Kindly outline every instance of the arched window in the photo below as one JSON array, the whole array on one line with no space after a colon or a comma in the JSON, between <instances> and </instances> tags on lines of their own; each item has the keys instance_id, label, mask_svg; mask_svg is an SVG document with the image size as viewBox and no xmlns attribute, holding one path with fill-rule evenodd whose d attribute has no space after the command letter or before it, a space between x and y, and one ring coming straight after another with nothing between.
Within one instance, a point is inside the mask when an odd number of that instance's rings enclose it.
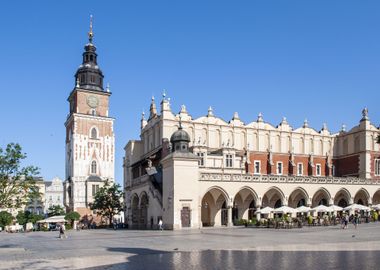
<instances>
[{"instance_id":1,"label":"arched window","mask_svg":"<svg viewBox=\"0 0 380 270\"><path fill-rule=\"evenodd\" d=\"M97 139L97 132L96 128L92 128L91 133L91 139Z\"/></svg>"},{"instance_id":2,"label":"arched window","mask_svg":"<svg viewBox=\"0 0 380 270\"><path fill-rule=\"evenodd\" d=\"M91 166L91 174L96 174L97 172L97 165L96 161L92 161Z\"/></svg>"}]
</instances>

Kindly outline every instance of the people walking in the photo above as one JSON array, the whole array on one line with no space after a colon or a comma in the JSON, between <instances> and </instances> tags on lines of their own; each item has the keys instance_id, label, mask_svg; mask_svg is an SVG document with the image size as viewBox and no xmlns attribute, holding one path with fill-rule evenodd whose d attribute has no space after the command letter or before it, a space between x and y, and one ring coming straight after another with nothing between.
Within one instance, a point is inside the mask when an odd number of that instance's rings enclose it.
<instances>
[{"instance_id":1,"label":"people walking","mask_svg":"<svg viewBox=\"0 0 380 270\"><path fill-rule=\"evenodd\" d=\"M163 224L162 219L160 219L158 224L159 228L159 230L163 231Z\"/></svg>"},{"instance_id":2,"label":"people walking","mask_svg":"<svg viewBox=\"0 0 380 270\"><path fill-rule=\"evenodd\" d=\"M59 230L59 237L60 239L64 238L68 238L67 237L65 233L66 229L64 223L62 223Z\"/></svg>"}]
</instances>

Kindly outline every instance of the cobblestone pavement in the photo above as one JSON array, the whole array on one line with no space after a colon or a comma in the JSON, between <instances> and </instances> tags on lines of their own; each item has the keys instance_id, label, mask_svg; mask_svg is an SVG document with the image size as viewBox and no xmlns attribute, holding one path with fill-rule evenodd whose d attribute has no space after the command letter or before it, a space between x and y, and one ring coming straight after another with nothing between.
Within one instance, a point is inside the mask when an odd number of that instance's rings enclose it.
<instances>
[{"instance_id":1,"label":"cobblestone pavement","mask_svg":"<svg viewBox=\"0 0 380 270\"><path fill-rule=\"evenodd\" d=\"M39 232L14 234L0 233L0 269L182 269L317 269L380 269L380 223L363 224L356 230L352 228L343 231L338 227L305 227L301 229L284 230L247 228L228 228L175 231L148 231L104 230L68 231L68 239L58 239L58 232Z\"/></svg>"}]
</instances>

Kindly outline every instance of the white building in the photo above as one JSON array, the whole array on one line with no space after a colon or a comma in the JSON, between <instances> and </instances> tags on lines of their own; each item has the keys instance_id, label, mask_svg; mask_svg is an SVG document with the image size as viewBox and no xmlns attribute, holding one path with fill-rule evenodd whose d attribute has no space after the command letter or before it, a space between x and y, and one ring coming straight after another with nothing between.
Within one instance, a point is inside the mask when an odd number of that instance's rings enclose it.
<instances>
[{"instance_id":1,"label":"white building","mask_svg":"<svg viewBox=\"0 0 380 270\"><path fill-rule=\"evenodd\" d=\"M63 182L60 178L56 177L50 181L45 181L45 201L44 208L45 206L44 212L47 213L49 208L53 206L59 206L64 207L63 202L64 189L63 188Z\"/></svg>"},{"instance_id":2,"label":"white building","mask_svg":"<svg viewBox=\"0 0 380 270\"><path fill-rule=\"evenodd\" d=\"M163 96L159 115L153 98L151 105L149 119L142 117L140 140L130 140L125 148L124 171L124 180L126 191L126 218L131 227L142 228L154 227L162 217L166 228L177 229L184 227L192 227L232 225L234 220L253 217L261 207L288 205L294 207L302 205L316 206L320 204L345 206L354 202L368 205L380 202L380 158L379 145L375 142L380 130L370 122L367 109L363 110L359 124L348 131L343 125L341 132L331 133L325 124L320 131L311 128L306 119L302 127L292 128L285 118L276 126L266 123L261 112L256 120L247 124L240 119L236 112L228 122L214 115L211 106L206 116L193 119L183 105L178 115L172 112L168 100ZM178 131L181 118L183 130Z\"/></svg>"}]
</instances>

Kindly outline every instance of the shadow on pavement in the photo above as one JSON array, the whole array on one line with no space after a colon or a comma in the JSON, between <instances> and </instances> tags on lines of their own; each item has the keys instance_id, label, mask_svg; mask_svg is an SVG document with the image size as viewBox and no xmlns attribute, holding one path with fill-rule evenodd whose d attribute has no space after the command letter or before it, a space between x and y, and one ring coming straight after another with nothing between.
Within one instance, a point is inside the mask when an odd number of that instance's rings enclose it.
<instances>
[{"instance_id":1,"label":"shadow on pavement","mask_svg":"<svg viewBox=\"0 0 380 270\"><path fill-rule=\"evenodd\" d=\"M110 270L125 269L141 270L152 269L158 270L162 269L173 270L202 269L293 269L379 269L380 261L380 251L334 251L330 252L278 251L236 251L228 250L214 251L210 250L190 252L170 252L147 249L131 248L110 248L109 251L118 252L122 252L127 253L126 262L106 265L85 269L90 270L106 269Z\"/></svg>"}]
</instances>

